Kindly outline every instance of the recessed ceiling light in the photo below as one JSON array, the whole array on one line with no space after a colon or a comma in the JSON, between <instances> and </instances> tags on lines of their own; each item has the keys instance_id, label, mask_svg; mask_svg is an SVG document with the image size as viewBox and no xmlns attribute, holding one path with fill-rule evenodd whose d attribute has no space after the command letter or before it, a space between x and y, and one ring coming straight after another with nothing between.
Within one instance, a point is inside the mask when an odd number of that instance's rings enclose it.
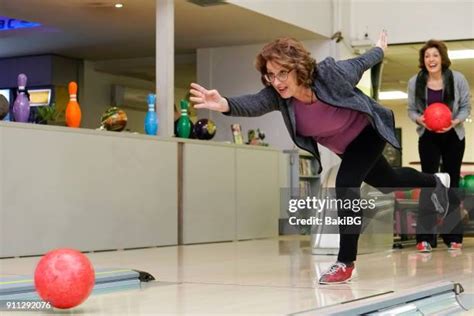
<instances>
[{"instance_id":1,"label":"recessed ceiling light","mask_svg":"<svg viewBox=\"0 0 474 316\"><path fill-rule=\"evenodd\" d=\"M115 6L115 8L123 8L124 5L121 3L116 3Z\"/></svg>"},{"instance_id":2,"label":"recessed ceiling light","mask_svg":"<svg viewBox=\"0 0 474 316\"><path fill-rule=\"evenodd\" d=\"M382 100L388 100L403 99L407 99L408 96L407 93L400 91L384 91L379 93L379 99Z\"/></svg>"}]
</instances>

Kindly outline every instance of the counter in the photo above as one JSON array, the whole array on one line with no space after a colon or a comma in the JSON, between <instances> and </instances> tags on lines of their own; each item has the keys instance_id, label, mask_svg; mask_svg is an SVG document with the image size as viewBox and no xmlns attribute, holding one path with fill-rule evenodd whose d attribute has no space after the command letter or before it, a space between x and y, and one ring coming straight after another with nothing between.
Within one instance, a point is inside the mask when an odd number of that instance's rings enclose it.
<instances>
[{"instance_id":1,"label":"counter","mask_svg":"<svg viewBox=\"0 0 474 316\"><path fill-rule=\"evenodd\" d=\"M278 150L222 143L83 129L9 122L0 122L0 234L1 240L0 257L36 255L58 247L70 247L86 251L132 248L267 237L277 235L279 205Z\"/></svg>"}]
</instances>

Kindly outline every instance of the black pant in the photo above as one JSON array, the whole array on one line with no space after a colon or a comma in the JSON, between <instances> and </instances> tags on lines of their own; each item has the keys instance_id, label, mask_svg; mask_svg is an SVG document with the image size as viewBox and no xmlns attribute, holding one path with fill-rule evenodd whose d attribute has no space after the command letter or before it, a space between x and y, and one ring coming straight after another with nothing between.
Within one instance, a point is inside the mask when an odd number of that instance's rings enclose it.
<instances>
[{"instance_id":1,"label":"black pant","mask_svg":"<svg viewBox=\"0 0 474 316\"><path fill-rule=\"evenodd\" d=\"M421 163L422 171L428 173L445 172L450 175L450 188L459 188L460 172L461 166L465 148L465 139L460 140L453 128L448 133L437 133L425 131L419 139L418 147ZM433 211L434 207L429 197L430 193L426 190L422 190L420 197L419 213L417 218L417 242L425 241L430 242L432 246L436 246L436 224L437 214ZM450 242L461 243L463 238L463 225L460 215L459 208L461 197L458 190L454 189L449 191L450 206L445 220L441 228L441 235L444 241L448 246Z\"/></svg>"},{"instance_id":2,"label":"black pant","mask_svg":"<svg viewBox=\"0 0 474 316\"><path fill-rule=\"evenodd\" d=\"M393 191L397 188L420 187L435 187L436 181L433 175L419 172L412 168L392 168L382 154L386 143L378 134L370 124L352 141L341 156L342 160L336 179L336 196L338 200L351 199L349 200L360 199L360 186L364 181L370 185L386 193ZM360 233L361 225L344 225L339 225L340 237L340 247L338 257L338 261L345 262L351 262L356 260L358 240ZM346 219L349 217L358 217L363 215L360 212L356 213L350 209L338 208L338 215L340 219Z\"/></svg>"}]
</instances>

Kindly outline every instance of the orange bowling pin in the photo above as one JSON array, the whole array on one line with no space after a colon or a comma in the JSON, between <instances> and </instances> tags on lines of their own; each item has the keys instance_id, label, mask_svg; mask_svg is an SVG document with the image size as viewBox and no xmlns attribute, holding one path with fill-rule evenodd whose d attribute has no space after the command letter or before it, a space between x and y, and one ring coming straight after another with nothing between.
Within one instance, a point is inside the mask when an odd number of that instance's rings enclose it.
<instances>
[{"instance_id":1,"label":"orange bowling pin","mask_svg":"<svg viewBox=\"0 0 474 316\"><path fill-rule=\"evenodd\" d=\"M70 97L70 99L67 105L65 115L66 124L68 127L72 127L76 128L80 126L81 120L81 110L78 102L77 101L77 83L75 82L70 82L68 86L69 93Z\"/></svg>"}]
</instances>

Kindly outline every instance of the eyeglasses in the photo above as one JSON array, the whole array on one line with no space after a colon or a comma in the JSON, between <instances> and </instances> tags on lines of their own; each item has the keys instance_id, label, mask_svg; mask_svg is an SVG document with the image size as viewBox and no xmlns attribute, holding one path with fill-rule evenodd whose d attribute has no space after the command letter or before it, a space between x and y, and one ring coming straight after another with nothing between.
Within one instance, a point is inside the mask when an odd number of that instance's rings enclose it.
<instances>
[{"instance_id":1,"label":"eyeglasses","mask_svg":"<svg viewBox=\"0 0 474 316\"><path fill-rule=\"evenodd\" d=\"M276 75L272 73L268 73L264 75L265 80L269 83L272 83L275 79L276 78L281 82L286 81L288 78L289 73L293 70L293 69L288 71L284 70L283 70L277 73Z\"/></svg>"}]
</instances>

